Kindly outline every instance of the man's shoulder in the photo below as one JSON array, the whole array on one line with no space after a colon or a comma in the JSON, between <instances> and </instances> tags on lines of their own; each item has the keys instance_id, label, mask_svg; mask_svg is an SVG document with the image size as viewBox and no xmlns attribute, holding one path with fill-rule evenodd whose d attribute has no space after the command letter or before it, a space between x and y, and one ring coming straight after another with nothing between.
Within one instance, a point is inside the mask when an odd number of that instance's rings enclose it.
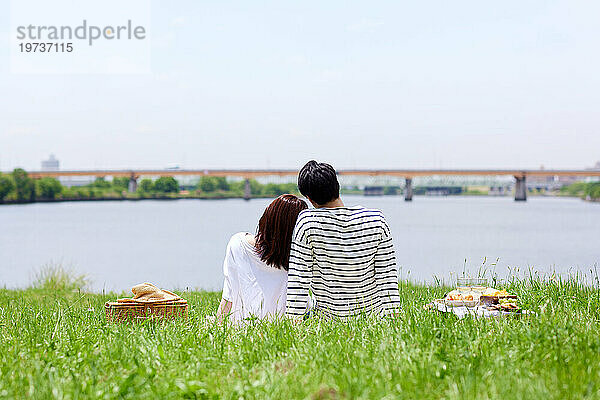
<instances>
[{"instance_id":1,"label":"man's shoulder","mask_svg":"<svg viewBox=\"0 0 600 400\"><path fill-rule=\"evenodd\" d=\"M368 208L361 206L355 206L351 207L328 208L314 209L306 209L299 213L296 226L308 225L316 223L325 223L331 220L336 220L343 221L365 219L380 221L385 222L385 216L381 210L373 208Z\"/></svg>"},{"instance_id":2,"label":"man's shoulder","mask_svg":"<svg viewBox=\"0 0 600 400\"><path fill-rule=\"evenodd\" d=\"M382 216L383 218L383 213L380 209L363 207L364 206L356 206L349 209L353 210L356 214L363 214L377 216Z\"/></svg>"},{"instance_id":3,"label":"man's shoulder","mask_svg":"<svg viewBox=\"0 0 600 400\"><path fill-rule=\"evenodd\" d=\"M314 214L315 209L306 209L302 211L301 211L298 216L296 222L296 229L300 229L306 227L315 220L314 215L315 217L315 212Z\"/></svg>"},{"instance_id":4,"label":"man's shoulder","mask_svg":"<svg viewBox=\"0 0 600 400\"><path fill-rule=\"evenodd\" d=\"M343 218L343 217L355 219L360 218L381 220L385 219L383 212L379 209L373 208L369 208L362 206L352 206L354 207L340 208L336 214Z\"/></svg>"}]
</instances>

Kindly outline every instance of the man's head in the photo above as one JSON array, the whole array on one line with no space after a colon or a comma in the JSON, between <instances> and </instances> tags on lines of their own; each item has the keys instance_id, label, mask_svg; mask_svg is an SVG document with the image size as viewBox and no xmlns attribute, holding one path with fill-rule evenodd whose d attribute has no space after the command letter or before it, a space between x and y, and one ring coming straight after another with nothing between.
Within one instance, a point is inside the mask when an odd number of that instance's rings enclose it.
<instances>
[{"instance_id":1,"label":"man's head","mask_svg":"<svg viewBox=\"0 0 600 400\"><path fill-rule=\"evenodd\" d=\"M321 163L311 160L300 170L298 178L298 187L301 194L308 198L315 206L322 206L339 198L339 184L336 172L332 166L326 163Z\"/></svg>"}]
</instances>

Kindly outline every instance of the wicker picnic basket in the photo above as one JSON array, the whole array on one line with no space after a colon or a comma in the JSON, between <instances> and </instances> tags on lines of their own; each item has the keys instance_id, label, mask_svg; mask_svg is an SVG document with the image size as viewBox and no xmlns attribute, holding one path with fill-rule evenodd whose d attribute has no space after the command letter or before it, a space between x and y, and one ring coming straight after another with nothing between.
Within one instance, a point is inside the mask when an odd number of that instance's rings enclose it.
<instances>
[{"instance_id":1,"label":"wicker picnic basket","mask_svg":"<svg viewBox=\"0 0 600 400\"><path fill-rule=\"evenodd\" d=\"M176 301L140 303L128 302L105 302L105 310L107 321L122 322L133 321L162 320L187 319L188 313L188 305L186 299L174 300Z\"/></svg>"}]
</instances>

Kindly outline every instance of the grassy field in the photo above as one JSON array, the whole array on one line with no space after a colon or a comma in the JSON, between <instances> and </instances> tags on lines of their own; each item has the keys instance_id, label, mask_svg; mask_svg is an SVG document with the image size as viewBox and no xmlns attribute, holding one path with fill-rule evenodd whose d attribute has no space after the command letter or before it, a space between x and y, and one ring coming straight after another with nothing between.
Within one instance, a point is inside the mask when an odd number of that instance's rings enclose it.
<instances>
[{"instance_id":1,"label":"grassy field","mask_svg":"<svg viewBox=\"0 0 600 400\"><path fill-rule=\"evenodd\" d=\"M198 292L181 293L190 303L190 319L186 322L123 324L107 323L103 314L103 304L117 295L82 294L65 289L0 290L0 398L298 398L321 399L350 398L539 399L600 398L600 292L596 286L582 286L576 279L566 280L514 280L501 286L519 295L525 308L536 311L538 315L488 320L459 320L451 316L426 311L422 305L446 292L448 288L415 286L407 283L399 285L404 308L401 317L389 320L359 318L346 322L309 321L296 325L286 321L271 323L254 322L242 328L215 325L204 317L216 311L220 293Z\"/></svg>"}]
</instances>

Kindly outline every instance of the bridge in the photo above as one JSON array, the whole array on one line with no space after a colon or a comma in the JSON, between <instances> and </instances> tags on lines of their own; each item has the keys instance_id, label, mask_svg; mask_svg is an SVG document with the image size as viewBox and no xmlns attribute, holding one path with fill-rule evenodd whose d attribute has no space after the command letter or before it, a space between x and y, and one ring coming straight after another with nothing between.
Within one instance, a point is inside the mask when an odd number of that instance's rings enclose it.
<instances>
[{"instance_id":1,"label":"bridge","mask_svg":"<svg viewBox=\"0 0 600 400\"><path fill-rule=\"evenodd\" d=\"M406 201L411 201L413 197L412 179L416 177L437 176L511 176L515 178L515 201L525 201L527 197L526 177L600 177L600 170L547 170L543 169L535 170L497 169L351 169L351 170L337 170L339 176L384 176L397 177L405 179L404 195ZM246 180L245 190L246 198L250 198L250 188L249 179L268 176L297 176L298 170L286 169L189 169L119 170L110 170L77 170L35 171L28 172L30 177L37 179L45 177L72 177L76 176L97 177L130 177L129 191L137 190L137 180L144 176L196 176L239 177Z\"/></svg>"}]
</instances>

